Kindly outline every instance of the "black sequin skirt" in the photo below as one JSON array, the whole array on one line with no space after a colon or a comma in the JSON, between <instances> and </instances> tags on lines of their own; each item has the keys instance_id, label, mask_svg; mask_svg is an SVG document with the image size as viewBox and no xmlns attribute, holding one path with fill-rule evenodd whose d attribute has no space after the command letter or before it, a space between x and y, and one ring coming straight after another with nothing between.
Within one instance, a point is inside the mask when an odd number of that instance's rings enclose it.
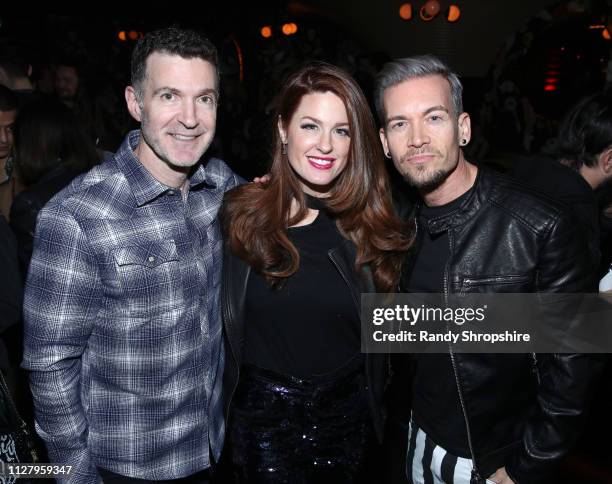
<instances>
[{"instance_id":1,"label":"black sequin skirt","mask_svg":"<svg viewBox=\"0 0 612 484\"><path fill-rule=\"evenodd\" d=\"M344 484L369 482L367 474L369 450L373 444L374 434L364 381L363 363L360 357L352 364L337 372L333 376L306 380L246 365L242 369L241 377L233 403L229 434L232 464L237 483Z\"/></svg>"}]
</instances>

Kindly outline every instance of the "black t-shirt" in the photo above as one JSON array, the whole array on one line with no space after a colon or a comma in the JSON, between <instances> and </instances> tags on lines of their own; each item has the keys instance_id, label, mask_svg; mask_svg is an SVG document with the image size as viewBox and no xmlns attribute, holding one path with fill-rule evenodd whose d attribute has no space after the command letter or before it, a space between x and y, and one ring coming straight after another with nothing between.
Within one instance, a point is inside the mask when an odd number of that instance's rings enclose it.
<instances>
[{"instance_id":1,"label":"black t-shirt","mask_svg":"<svg viewBox=\"0 0 612 484\"><path fill-rule=\"evenodd\" d=\"M264 277L253 271L248 282L245 306L245 362L259 367L294 376L304 378L326 374L338 369L360 352L359 315L348 286L328 256L328 250L337 247L344 241L331 217L321 208L315 221L308 225L288 229L288 237L300 252L300 266L296 273L285 280L281 289L271 289ZM315 203L310 199L309 206Z\"/></svg>"},{"instance_id":2,"label":"black t-shirt","mask_svg":"<svg viewBox=\"0 0 612 484\"><path fill-rule=\"evenodd\" d=\"M415 354L412 399L413 416L417 424L433 441L453 454L461 457L470 458L466 427L452 366L450 354ZM419 293L443 293L444 289L443 285L444 271L450 255L449 239L447 231L432 236L427 230L426 221L454 212L470 194L471 190L446 205L433 207L422 206L419 216L419 228L422 232L419 250L416 255L412 272L404 279L406 287L402 288L404 292Z\"/></svg>"}]
</instances>

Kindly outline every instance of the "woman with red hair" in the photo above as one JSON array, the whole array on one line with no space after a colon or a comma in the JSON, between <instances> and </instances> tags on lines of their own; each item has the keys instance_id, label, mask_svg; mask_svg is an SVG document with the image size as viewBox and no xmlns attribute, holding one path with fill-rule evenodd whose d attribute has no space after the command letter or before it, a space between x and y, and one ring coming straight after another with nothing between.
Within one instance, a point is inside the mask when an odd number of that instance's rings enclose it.
<instances>
[{"instance_id":1,"label":"woman with red hair","mask_svg":"<svg viewBox=\"0 0 612 484\"><path fill-rule=\"evenodd\" d=\"M366 480L367 455L375 436L382 437L383 421L382 401L387 369L387 355L360 353L360 292L395 292L402 261L411 241L411 233L393 214L387 177L374 121L362 92L350 76L335 66L318 62L305 65L289 77L278 96L273 158L269 182L244 185L228 192L223 215L227 244L223 286L224 323L229 349L226 353L226 379L238 382L230 401L229 444L234 472L239 482L291 483L322 482L348 483Z\"/></svg>"}]
</instances>

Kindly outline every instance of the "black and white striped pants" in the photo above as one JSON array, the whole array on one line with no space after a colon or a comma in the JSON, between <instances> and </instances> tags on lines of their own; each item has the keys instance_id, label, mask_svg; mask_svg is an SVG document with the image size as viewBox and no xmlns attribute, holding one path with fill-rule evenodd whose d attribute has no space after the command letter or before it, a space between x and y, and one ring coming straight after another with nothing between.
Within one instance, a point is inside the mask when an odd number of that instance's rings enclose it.
<instances>
[{"instance_id":1,"label":"black and white striped pants","mask_svg":"<svg viewBox=\"0 0 612 484\"><path fill-rule=\"evenodd\" d=\"M452 455L434 442L415 423L411 418L408 434L408 441L406 461L406 475L409 483L416 484L470 484L472 468L472 460Z\"/></svg>"}]
</instances>

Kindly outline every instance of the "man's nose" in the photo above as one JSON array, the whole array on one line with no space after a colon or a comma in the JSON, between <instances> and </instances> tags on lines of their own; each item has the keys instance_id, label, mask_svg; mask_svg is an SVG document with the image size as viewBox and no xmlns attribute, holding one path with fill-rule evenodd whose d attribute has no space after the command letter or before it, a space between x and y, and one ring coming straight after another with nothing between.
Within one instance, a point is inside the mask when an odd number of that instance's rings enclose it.
<instances>
[{"instance_id":1,"label":"man's nose","mask_svg":"<svg viewBox=\"0 0 612 484\"><path fill-rule=\"evenodd\" d=\"M418 123L413 126L409 142L412 146L419 147L429 143L431 141L426 129Z\"/></svg>"},{"instance_id":2,"label":"man's nose","mask_svg":"<svg viewBox=\"0 0 612 484\"><path fill-rule=\"evenodd\" d=\"M1 127L0 130L0 143L5 144L9 144L10 135L9 133L9 129L5 127Z\"/></svg>"},{"instance_id":3,"label":"man's nose","mask_svg":"<svg viewBox=\"0 0 612 484\"><path fill-rule=\"evenodd\" d=\"M196 109L194 101L188 100L184 100L181 106L181 109L179 121L187 128L194 129L198 124L196 113Z\"/></svg>"}]
</instances>

